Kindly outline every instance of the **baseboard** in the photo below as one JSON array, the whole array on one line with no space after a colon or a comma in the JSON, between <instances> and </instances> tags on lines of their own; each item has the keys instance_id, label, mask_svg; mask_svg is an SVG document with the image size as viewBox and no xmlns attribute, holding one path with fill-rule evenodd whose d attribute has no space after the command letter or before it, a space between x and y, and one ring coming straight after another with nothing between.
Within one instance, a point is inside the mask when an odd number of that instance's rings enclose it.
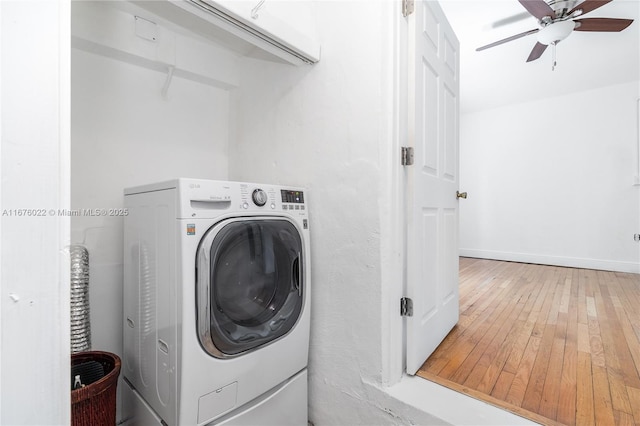
<instances>
[{"instance_id":1,"label":"baseboard","mask_svg":"<svg viewBox=\"0 0 640 426\"><path fill-rule=\"evenodd\" d=\"M538 264L552 265L568 267L590 269L612 271L630 273L640 273L640 262L626 262L607 260L554 256L525 253L460 248L459 251L460 256L465 257L480 258L509 261Z\"/></svg>"}]
</instances>

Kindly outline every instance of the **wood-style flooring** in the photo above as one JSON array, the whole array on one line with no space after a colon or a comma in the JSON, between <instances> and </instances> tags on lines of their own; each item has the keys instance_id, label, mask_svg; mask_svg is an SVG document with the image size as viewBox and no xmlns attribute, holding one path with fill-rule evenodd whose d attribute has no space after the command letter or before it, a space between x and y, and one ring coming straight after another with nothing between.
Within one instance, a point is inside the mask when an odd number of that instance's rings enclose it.
<instances>
[{"instance_id":1,"label":"wood-style flooring","mask_svg":"<svg viewBox=\"0 0 640 426\"><path fill-rule=\"evenodd\" d=\"M419 371L418 375L543 424L590 425L640 425L640 275L612 272L466 258L460 258L460 317L459 322Z\"/></svg>"}]
</instances>

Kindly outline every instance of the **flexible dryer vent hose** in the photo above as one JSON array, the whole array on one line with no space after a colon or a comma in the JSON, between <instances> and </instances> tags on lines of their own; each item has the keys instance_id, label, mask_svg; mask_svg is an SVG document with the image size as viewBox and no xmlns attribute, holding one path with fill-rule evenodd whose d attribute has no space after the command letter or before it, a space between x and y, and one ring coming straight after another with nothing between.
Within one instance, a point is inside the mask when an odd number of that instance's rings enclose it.
<instances>
[{"instance_id":1,"label":"flexible dryer vent hose","mask_svg":"<svg viewBox=\"0 0 640 426\"><path fill-rule=\"evenodd\" d=\"M70 250L70 327L71 353L74 353L91 350L91 345L90 310L89 307L89 254L87 249L81 245L71 245Z\"/></svg>"}]
</instances>

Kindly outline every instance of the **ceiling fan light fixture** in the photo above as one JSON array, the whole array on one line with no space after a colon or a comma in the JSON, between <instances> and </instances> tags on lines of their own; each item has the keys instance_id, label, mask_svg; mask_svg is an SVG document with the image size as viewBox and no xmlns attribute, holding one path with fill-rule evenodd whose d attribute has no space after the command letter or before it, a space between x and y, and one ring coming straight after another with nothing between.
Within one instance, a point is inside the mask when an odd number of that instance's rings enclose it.
<instances>
[{"instance_id":1,"label":"ceiling fan light fixture","mask_svg":"<svg viewBox=\"0 0 640 426\"><path fill-rule=\"evenodd\" d=\"M568 37L574 29L576 25L573 21L558 21L546 26L539 31L537 37L539 43L546 45L550 45L557 42L561 41Z\"/></svg>"}]
</instances>

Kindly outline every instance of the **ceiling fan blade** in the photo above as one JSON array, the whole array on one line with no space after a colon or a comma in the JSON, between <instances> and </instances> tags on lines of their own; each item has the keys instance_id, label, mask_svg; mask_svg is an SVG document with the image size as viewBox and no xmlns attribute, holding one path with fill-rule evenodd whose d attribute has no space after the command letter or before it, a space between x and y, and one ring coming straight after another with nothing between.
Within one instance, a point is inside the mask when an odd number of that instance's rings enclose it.
<instances>
[{"instance_id":1,"label":"ceiling fan blade","mask_svg":"<svg viewBox=\"0 0 640 426\"><path fill-rule=\"evenodd\" d=\"M481 47L477 48L476 51L480 51L499 45L506 43L510 41L518 39L526 36L532 34L536 33L540 30L536 28L519 34L514 35L510 37L497 41Z\"/></svg>"},{"instance_id":2,"label":"ceiling fan blade","mask_svg":"<svg viewBox=\"0 0 640 426\"><path fill-rule=\"evenodd\" d=\"M531 17L531 14L527 12L524 12L517 14L504 18L495 21L491 24L491 28L497 28L503 26L523 20Z\"/></svg>"},{"instance_id":3,"label":"ceiling fan blade","mask_svg":"<svg viewBox=\"0 0 640 426\"><path fill-rule=\"evenodd\" d=\"M623 30L629 26L633 21L632 19L604 18L586 18L574 20L577 24L574 31L586 31L609 32L618 32Z\"/></svg>"},{"instance_id":4,"label":"ceiling fan blade","mask_svg":"<svg viewBox=\"0 0 640 426\"><path fill-rule=\"evenodd\" d=\"M555 20L556 16L555 11L543 0L518 0L522 5L526 9L528 10L530 14L541 20L543 17L548 16Z\"/></svg>"},{"instance_id":5,"label":"ceiling fan blade","mask_svg":"<svg viewBox=\"0 0 640 426\"><path fill-rule=\"evenodd\" d=\"M530 62L535 60L539 58L544 52L548 46L539 42L537 42L533 48L526 62Z\"/></svg>"},{"instance_id":6,"label":"ceiling fan blade","mask_svg":"<svg viewBox=\"0 0 640 426\"><path fill-rule=\"evenodd\" d=\"M582 10L581 16L592 11L612 1L613 0L586 0L581 3L577 5L566 14L570 15L578 9Z\"/></svg>"}]
</instances>

